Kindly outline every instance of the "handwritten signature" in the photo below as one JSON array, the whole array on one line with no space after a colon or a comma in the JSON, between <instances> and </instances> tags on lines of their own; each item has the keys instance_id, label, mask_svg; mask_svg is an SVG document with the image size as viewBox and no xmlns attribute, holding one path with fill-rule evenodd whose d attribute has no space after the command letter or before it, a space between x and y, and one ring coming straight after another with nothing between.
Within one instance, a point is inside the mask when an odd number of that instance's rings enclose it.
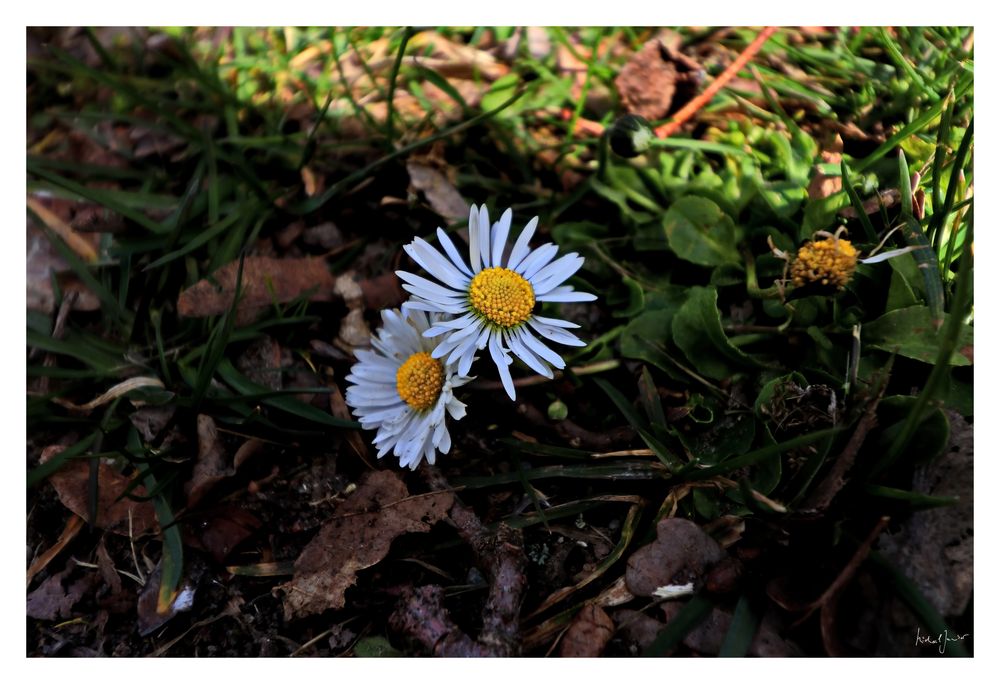
<instances>
[{"instance_id":1,"label":"handwritten signature","mask_svg":"<svg viewBox=\"0 0 1000 684\"><path fill-rule=\"evenodd\" d=\"M919 646L924 645L937 645L939 654L944 654L947 644L951 642L960 642L970 636L970 634L950 634L947 630L937 635L921 635L919 626L916 635L915 645Z\"/></svg>"}]
</instances>

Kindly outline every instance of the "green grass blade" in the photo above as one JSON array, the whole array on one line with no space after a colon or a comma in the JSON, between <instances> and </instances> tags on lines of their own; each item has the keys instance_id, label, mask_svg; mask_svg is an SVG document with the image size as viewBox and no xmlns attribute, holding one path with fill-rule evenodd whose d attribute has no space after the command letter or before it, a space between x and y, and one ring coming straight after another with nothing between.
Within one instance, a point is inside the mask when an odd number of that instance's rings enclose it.
<instances>
[{"instance_id":1,"label":"green grass blade","mask_svg":"<svg viewBox=\"0 0 1000 684\"><path fill-rule=\"evenodd\" d=\"M719 653L719 657L744 657L748 651L759 626L760 618L752 609L746 595L742 595L735 608L733 616Z\"/></svg>"},{"instance_id":2,"label":"green grass blade","mask_svg":"<svg viewBox=\"0 0 1000 684\"><path fill-rule=\"evenodd\" d=\"M670 623L658 633L652 644L643 651L642 656L647 657L661 657L669 654L689 633L706 619L713 609L713 602L701 594L695 594L683 607Z\"/></svg>"}]
</instances>

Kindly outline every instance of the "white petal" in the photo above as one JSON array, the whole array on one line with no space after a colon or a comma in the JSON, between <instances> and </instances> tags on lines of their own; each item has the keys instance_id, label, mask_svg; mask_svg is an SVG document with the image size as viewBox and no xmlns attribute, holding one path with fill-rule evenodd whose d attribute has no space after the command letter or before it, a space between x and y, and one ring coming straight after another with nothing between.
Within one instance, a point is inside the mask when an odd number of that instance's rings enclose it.
<instances>
[{"instance_id":1,"label":"white petal","mask_svg":"<svg viewBox=\"0 0 1000 684\"><path fill-rule=\"evenodd\" d=\"M479 211L477 205L471 205L468 227L468 231L470 240L470 264L473 274L477 273L481 270L480 251Z\"/></svg>"},{"instance_id":2,"label":"white petal","mask_svg":"<svg viewBox=\"0 0 1000 684\"><path fill-rule=\"evenodd\" d=\"M578 324L563 320L539 316L536 315L532 317L537 321L545 325L562 328L580 328Z\"/></svg>"},{"instance_id":3,"label":"white petal","mask_svg":"<svg viewBox=\"0 0 1000 684\"><path fill-rule=\"evenodd\" d=\"M544 325L533 318L528 320L528 325L543 337L551 341L570 346L586 346L586 344L574 335L563 329Z\"/></svg>"},{"instance_id":4,"label":"white petal","mask_svg":"<svg viewBox=\"0 0 1000 684\"><path fill-rule=\"evenodd\" d=\"M489 267L490 262L490 241L491 227L488 210L484 203L479 209L479 245L483 268Z\"/></svg>"},{"instance_id":5,"label":"white petal","mask_svg":"<svg viewBox=\"0 0 1000 684\"><path fill-rule=\"evenodd\" d=\"M457 249L451 239L443 229L437 228L437 234L438 238L446 253L459 271L471 278L472 272L467 265L463 262Z\"/></svg>"},{"instance_id":6,"label":"white petal","mask_svg":"<svg viewBox=\"0 0 1000 684\"><path fill-rule=\"evenodd\" d=\"M410 299L402 305L405 311L413 310L431 312L437 312L453 314L462 314L467 310L467 306L446 304L441 304L420 300Z\"/></svg>"},{"instance_id":7,"label":"white petal","mask_svg":"<svg viewBox=\"0 0 1000 684\"><path fill-rule=\"evenodd\" d=\"M593 294L575 291L571 289L556 288L556 289L543 295L536 296L536 301L561 302L584 302L597 300L597 296Z\"/></svg>"},{"instance_id":8,"label":"white petal","mask_svg":"<svg viewBox=\"0 0 1000 684\"><path fill-rule=\"evenodd\" d=\"M464 296L464 289L450 289L420 276L403 271L396 271L396 275L401 278L404 282L421 291L429 293L433 296L444 298L453 298L457 296Z\"/></svg>"},{"instance_id":9,"label":"white petal","mask_svg":"<svg viewBox=\"0 0 1000 684\"><path fill-rule=\"evenodd\" d=\"M474 342L468 346L462 354L458 361L457 371L460 376L467 376L471 369L471 366L475 359L476 346Z\"/></svg>"},{"instance_id":10,"label":"white petal","mask_svg":"<svg viewBox=\"0 0 1000 684\"><path fill-rule=\"evenodd\" d=\"M512 250L506 267L513 271L530 252L529 242L535 231L538 224L538 217L536 216L530 220L521 233L516 241Z\"/></svg>"},{"instance_id":11,"label":"white petal","mask_svg":"<svg viewBox=\"0 0 1000 684\"><path fill-rule=\"evenodd\" d=\"M921 249L922 245L914 245L887 251L877 255L866 258L858 259L859 262L866 264L870 264L877 263Z\"/></svg>"},{"instance_id":12,"label":"white petal","mask_svg":"<svg viewBox=\"0 0 1000 684\"><path fill-rule=\"evenodd\" d=\"M453 399L446 404L446 407L448 413L453 419L458 420L462 418L466 415L466 405L456 399Z\"/></svg>"},{"instance_id":13,"label":"white petal","mask_svg":"<svg viewBox=\"0 0 1000 684\"><path fill-rule=\"evenodd\" d=\"M553 351L540 341L528 330L523 331L522 339L530 349L557 368L561 369L565 367L565 362L560 355Z\"/></svg>"},{"instance_id":14,"label":"white petal","mask_svg":"<svg viewBox=\"0 0 1000 684\"><path fill-rule=\"evenodd\" d=\"M554 377L552 370L546 364L527 348L521 338L522 330L516 330L508 336L507 341L512 352L516 356L537 373L550 379Z\"/></svg>"},{"instance_id":15,"label":"white petal","mask_svg":"<svg viewBox=\"0 0 1000 684\"><path fill-rule=\"evenodd\" d=\"M448 260L425 241L418 237L411 244L404 246L404 250L417 263L443 283L451 287L460 290L468 287L469 279L456 269Z\"/></svg>"},{"instance_id":16,"label":"white petal","mask_svg":"<svg viewBox=\"0 0 1000 684\"><path fill-rule=\"evenodd\" d=\"M584 262L584 258L572 252L560 258L541 269L531 280L532 286L536 295L545 294L561 284L577 272Z\"/></svg>"},{"instance_id":17,"label":"white petal","mask_svg":"<svg viewBox=\"0 0 1000 684\"><path fill-rule=\"evenodd\" d=\"M489 340L489 350L500 375L503 386L508 395L512 401L516 399L515 389L508 365L510 362L510 357L505 354L501 344L499 335L492 335Z\"/></svg>"},{"instance_id":18,"label":"white petal","mask_svg":"<svg viewBox=\"0 0 1000 684\"><path fill-rule=\"evenodd\" d=\"M475 313L469 313L461 317L439 323L433 327L428 329L425 334L429 337L435 336L466 328L477 322L479 318Z\"/></svg>"},{"instance_id":19,"label":"white petal","mask_svg":"<svg viewBox=\"0 0 1000 684\"><path fill-rule=\"evenodd\" d=\"M558 247L551 243L547 243L531 252L518 267L514 270L530 281L532 276L540 269L550 262L554 258L558 252Z\"/></svg>"},{"instance_id":20,"label":"white petal","mask_svg":"<svg viewBox=\"0 0 1000 684\"><path fill-rule=\"evenodd\" d=\"M492 257L491 266L496 267L502 266L501 261L508 234L510 229L512 218L512 209L508 208L502 215L497 224L493 228L492 251Z\"/></svg>"}]
</instances>

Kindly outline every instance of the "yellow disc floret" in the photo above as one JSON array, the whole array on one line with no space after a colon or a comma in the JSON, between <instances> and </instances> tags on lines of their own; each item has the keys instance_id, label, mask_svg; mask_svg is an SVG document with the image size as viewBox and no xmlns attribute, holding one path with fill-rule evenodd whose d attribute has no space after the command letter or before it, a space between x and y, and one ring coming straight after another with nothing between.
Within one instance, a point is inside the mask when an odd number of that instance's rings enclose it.
<instances>
[{"instance_id":1,"label":"yellow disc floret","mask_svg":"<svg viewBox=\"0 0 1000 684\"><path fill-rule=\"evenodd\" d=\"M419 352L410 356L399 368L396 375L396 385L399 396L414 410L426 410L435 404L441 392L444 381L444 371L442 363L425 352Z\"/></svg>"},{"instance_id":2,"label":"yellow disc floret","mask_svg":"<svg viewBox=\"0 0 1000 684\"><path fill-rule=\"evenodd\" d=\"M530 283L523 277L510 269L499 267L483 269L472 281L469 290L469 300L475 311L493 323L504 328L511 328L525 322L531 316L535 303L534 291Z\"/></svg>"},{"instance_id":3,"label":"yellow disc floret","mask_svg":"<svg viewBox=\"0 0 1000 684\"><path fill-rule=\"evenodd\" d=\"M811 241L800 248L791 269L791 274L794 285L800 287L809 284L816 284L835 287L840 290L850 281L856 266L858 253L848 240L832 236L824 239Z\"/></svg>"}]
</instances>

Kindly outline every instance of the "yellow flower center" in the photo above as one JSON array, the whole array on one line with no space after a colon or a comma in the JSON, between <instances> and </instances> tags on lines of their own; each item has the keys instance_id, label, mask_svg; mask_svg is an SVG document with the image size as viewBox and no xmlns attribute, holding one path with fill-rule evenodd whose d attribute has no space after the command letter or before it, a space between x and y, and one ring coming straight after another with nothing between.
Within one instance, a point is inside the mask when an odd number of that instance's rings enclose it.
<instances>
[{"instance_id":1,"label":"yellow flower center","mask_svg":"<svg viewBox=\"0 0 1000 684\"><path fill-rule=\"evenodd\" d=\"M800 286L816 283L826 286L834 286L841 290L849 281L856 267L858 253L848 240L832 237L828 237L823 240L815 240L799 248L797 258L793 264L791 273L794 286Z\"/></svg>"},{"instance_id":2,"label":"yellow flower center","mask_svg":"<svg viewBox=\"0 0 1000 684\"><path fill-rule=\"evenodd\" d=\"M469 293L470 302L474 310L493 323L504 328L510 328L525 322L531 315L536 300L531 284L523 277L510 269L499 267L483 269L471 282Z\"/></svg>"},{"instance_id":3,"label":"yellow flower center","mask_svg":"<svg viewBox=\"0 0 1000 684\"><path fill-rule=\"evenodd\" d=\"M424 410L433 406L440 395L444 382L444 369L442 363L425 352L419 352L410 356L399 368L396 375L396 385L399 396L414 410Z\"/></svg>"}]
</instances>

